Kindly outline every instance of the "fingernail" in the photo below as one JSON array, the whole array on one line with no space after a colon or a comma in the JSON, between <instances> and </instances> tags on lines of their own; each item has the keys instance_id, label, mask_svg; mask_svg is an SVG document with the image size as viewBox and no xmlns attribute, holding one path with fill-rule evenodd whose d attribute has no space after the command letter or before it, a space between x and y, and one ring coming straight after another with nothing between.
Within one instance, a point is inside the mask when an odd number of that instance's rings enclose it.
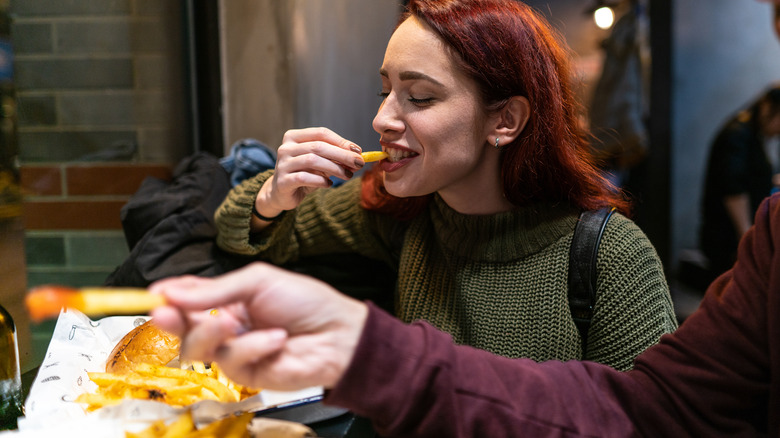
<instances>
[{"instance_id":1,"label":"fingernail","mask_svg":"<svg viewBox=\"0 0 780 438\"><path fill-rule=\"evenodd\" d=\"M348 179L353 177L353 172L352 172L349 170L345 170L345 174Z\"/></svg>"},{"instance_id":2,"label":"fingernail","mask_svg":"<svg viewBox=\"0 0 780 438\"><path fill-rule=\"evenodd\" d=\"M350 150L356 153L361 153L362 151L362 149L358 146L354 144L351 144L349 148L350 148Z\"/></svg>"},{"instance_id":3,"label":"fingernail","mask_svg":"<svg viewBox=\"0 0 780 438\"><path fill-rule=\"evenodd\" d=\"M355 167L359 169L363 167L364 167L365 163L361 156L360 158L355 158L354 163Z\"/></svg>"}]
</instances>

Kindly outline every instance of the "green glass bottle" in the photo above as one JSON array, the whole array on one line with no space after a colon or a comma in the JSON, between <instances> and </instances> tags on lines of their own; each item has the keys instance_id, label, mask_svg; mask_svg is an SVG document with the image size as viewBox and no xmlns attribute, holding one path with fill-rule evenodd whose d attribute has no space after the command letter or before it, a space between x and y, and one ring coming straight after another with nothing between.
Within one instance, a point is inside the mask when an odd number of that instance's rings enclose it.
<instances>
[{"instance_id":1,"label":"green glass bottle","mask_svg":"<svg viewBox=\"0 0 780 438\"><path fill-rule=\"evenodd\" d=\"M23 415L22 400L22 388L16 329L13 319L4 307L0 304L0 430L9 430L17 428L17 419Z\"/></svg>"}]
</instances>

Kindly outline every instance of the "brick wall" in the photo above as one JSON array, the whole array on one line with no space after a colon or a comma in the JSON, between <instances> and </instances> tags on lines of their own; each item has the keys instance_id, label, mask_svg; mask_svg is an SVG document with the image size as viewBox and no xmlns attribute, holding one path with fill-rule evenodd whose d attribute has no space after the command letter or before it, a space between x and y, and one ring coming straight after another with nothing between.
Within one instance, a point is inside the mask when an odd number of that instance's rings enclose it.
<instances>
[{"instance_id":1,"label":"brick wall","mask_svg":"<svg viewBox=\"0 0 780 438\"><path fill-rule=\"evenodd\" d=\"M128 254L118 212L146 176L167 177L173 165L191 152L187 137L187 101L181 2L177 0L10 0L11 34L14 50L14 82L17 90L19 163L24 198L23 215L28 286L49 283L83 286L99 284Z\"/></svg>"},{"instance_id":2,"label":"brick wall","mask_svg":"<svg viewBox=\"0 0 780 438\"><path fill-rule=\"evenodd\" d=\"M12 19L11 32L15 55L14 66L18 98L20 158L23 163L35 162L101 160L111 159L168 162L176 161L188 153L186 137L185 73L182 48L181 2L174 0L82 0L75 1L11 0Z\"/></svg>"},{"instance_id":3,"label":"brick wall","mask_svg":"<svg viewBox=\"0 0 780 438\"><path fill-rule=\"evenodd\" d=\"M149 176L167 180L171 175L171 167L166 165L122 163L88 164L66 164L31 165L23 166L20 173L22 189L25 196L23 222L26 233L25 241L27 258L28 283L32 286L41 284L54 283L76 286L100 285L109 273L124 260L129 252L121 228L120 209L135 192L145 177Z\"/></svg>"}]
</instances>

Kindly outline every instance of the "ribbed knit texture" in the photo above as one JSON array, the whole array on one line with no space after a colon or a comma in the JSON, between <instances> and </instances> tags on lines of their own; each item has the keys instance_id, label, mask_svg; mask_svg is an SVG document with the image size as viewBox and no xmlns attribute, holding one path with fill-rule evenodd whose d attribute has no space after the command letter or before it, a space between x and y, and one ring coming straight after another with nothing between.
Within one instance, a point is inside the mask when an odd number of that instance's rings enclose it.
<instances>
[{"instance_id":1,"label":"ribbed knit texture","mask_svg":"<svg viewBox=\"0 0 780 438\"><path fill-rule=\"evenodd\" d=\"M232 191L214 216L219 230L218 243L225 250L250 255L281 265L306 255L353 252L384 261L398 270L395 314L405 322L422 319L451 334L456 343L467 344L509 357L526 357L539 361L554 359L565 360L582 358L579 334L573 322L566 296L569 248L578 213L569 206L539 204L496 215L480 216L458 214L437 196L425 212L410 222L403 223L359 208L360 180L354 179L337 188L315 191L299 207L256 236L249 233L251 205L270 171L246 181ZM609 222L603 236L597 260L597 304L590 331L586 357L622 370L629 369L635 356L658 340L661 334L673 331L678 326L660 260L644 233L630 220L616 213Z\"/></svg>"}]
</instances>

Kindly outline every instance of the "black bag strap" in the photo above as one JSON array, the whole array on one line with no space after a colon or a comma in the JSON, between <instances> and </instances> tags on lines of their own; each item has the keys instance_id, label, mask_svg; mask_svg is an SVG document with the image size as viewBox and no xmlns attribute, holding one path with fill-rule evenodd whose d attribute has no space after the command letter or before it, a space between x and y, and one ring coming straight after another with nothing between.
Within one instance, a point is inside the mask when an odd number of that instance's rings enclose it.
<instances>
[{"instance_id":1,"label":"black bag strap","mask_svg":"<svg viewBox=\"0 0 780 438\"><path fill-rule=\"evenodd\" d=\"M585 355L587 344L587 336L596 301L596 261L600 240L607 223L615 210L614 208L601 208L603 209L582 212L576 225L570 249L569 273L568 278L569 287L568 296L572 316L581 336L582 342L583 360Z\"/></svg>"}]
</instances>

